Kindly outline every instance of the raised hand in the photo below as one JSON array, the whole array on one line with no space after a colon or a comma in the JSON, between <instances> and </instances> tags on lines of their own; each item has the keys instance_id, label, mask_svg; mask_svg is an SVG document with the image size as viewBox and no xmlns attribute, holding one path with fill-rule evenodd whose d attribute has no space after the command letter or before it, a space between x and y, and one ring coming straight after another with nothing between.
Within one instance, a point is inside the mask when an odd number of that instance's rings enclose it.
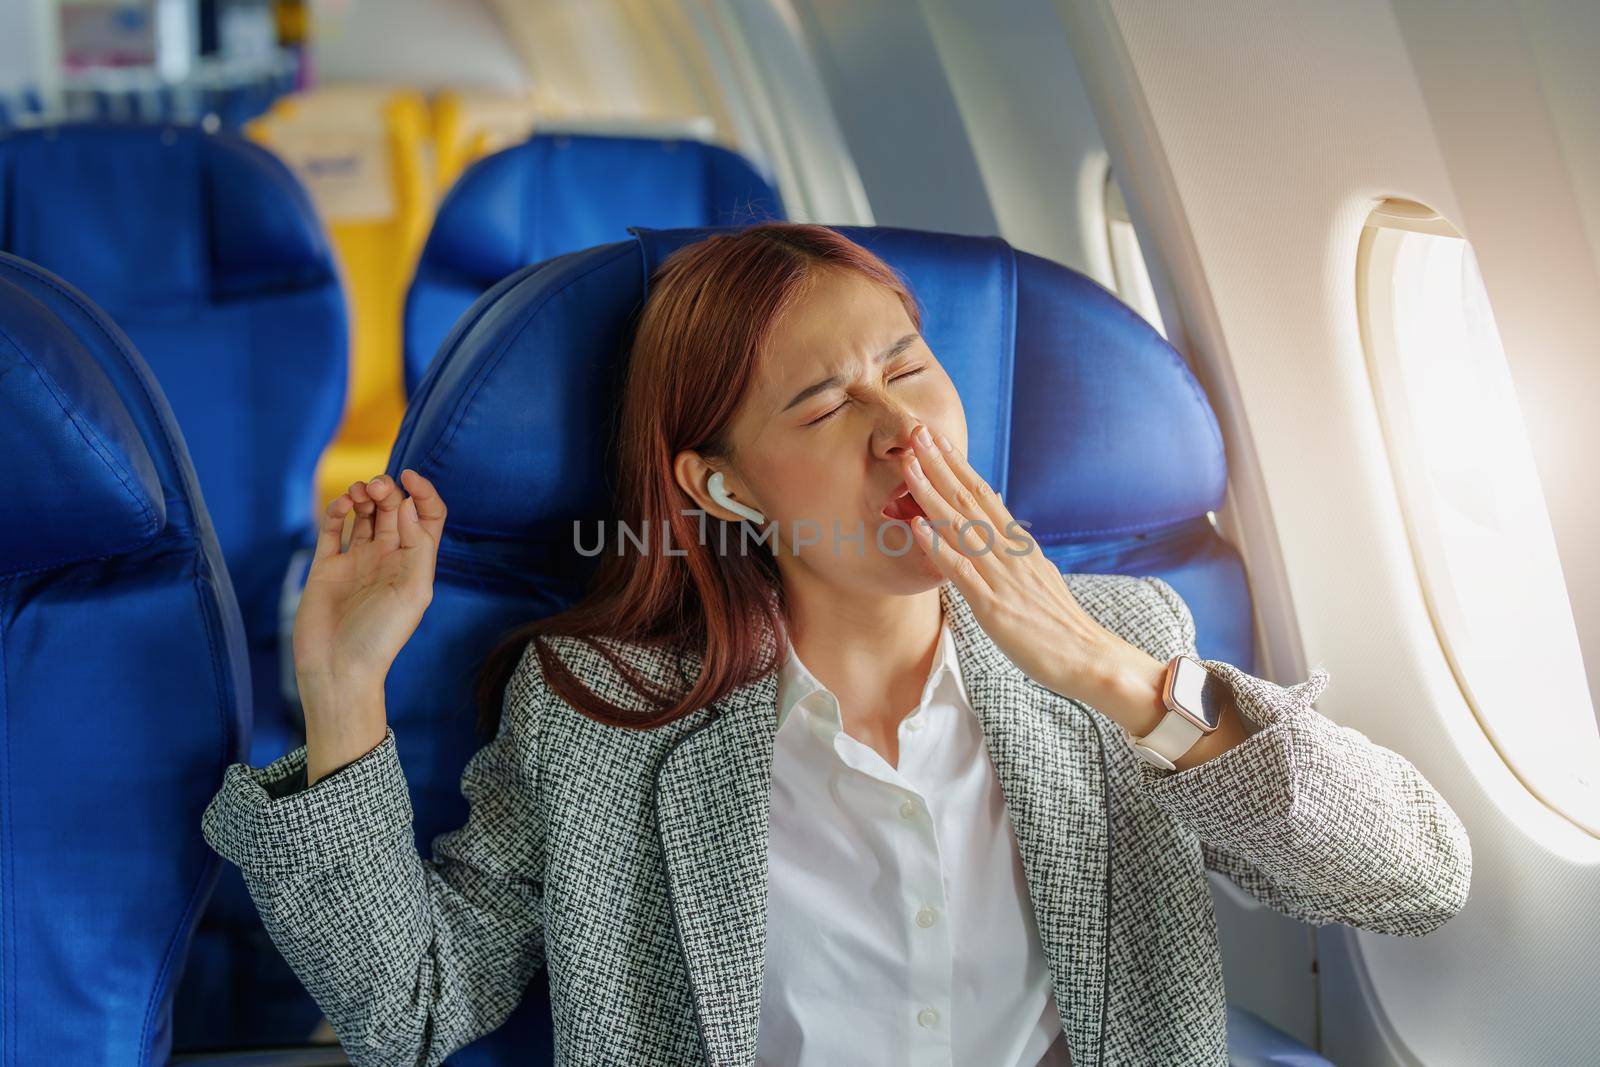
<instances>
[{"instance_id":1,"label":"raised hand","mask_svg":"<svg viewBox=\"0 0 1600 1067\"><path fill-rule=\"evenodd\" d=\"M329 504L320 529L312 562L296 615L293 634L296 674L307 722L308 782L364 753L384 738L383 682L396 656L414 632L431 600L438 548L444 527L447 508L432 483L409 467L401 472L402 489L387 475L356 483ZM341 545L344 522L353 510L355 517L348 546Z\"/></svg>"},{"instance_id":2,"label":"raised hand","mask_svg":"<svg viewBox=\"0 0 1600 1067\"><path fill-rule=\"evenodd\" d=\"M963 594L979 623L999 647L1026 675L1060 695L1086 700L1122 725L1147 733L1160 709L1158 690L1165 664L1101 625L1077 603L1060 572L992 488L937 428L922 424L913 435L913 453L905 457L906 484L932 526L912 521L913 539Z\"/></svg>"}]
</instances>

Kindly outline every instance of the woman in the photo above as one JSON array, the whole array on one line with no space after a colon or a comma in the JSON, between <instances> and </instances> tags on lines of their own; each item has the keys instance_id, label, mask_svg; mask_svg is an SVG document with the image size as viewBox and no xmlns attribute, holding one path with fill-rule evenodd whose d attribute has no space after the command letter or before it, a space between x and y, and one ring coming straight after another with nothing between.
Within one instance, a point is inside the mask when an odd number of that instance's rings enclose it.
<instances>
[{"instance_id":1,"label":"woman","mask_svg":"<svg viewBox=\"0 0 1600 1067\"><path fill-rule=\"evenodd\" d=\"M1420 937L1463 907L1470 879L1470 844L1455 813L1409 762L1314 709L1327 672L1286 689L1213 659L1203 665L1225 684L1220 724L1163 771L1132 748L1168 716L1160 688L1172 657L1195 654L1193 617L1171 586L1158 578L1059 573L968 461L961 399L923 338L914 298L881 260L826 227L769 223L681 248L659 269L635 333L619 420L618 520L635 534L607 553L583 604L513 634L484 667L486 743L461 777L470 818L418 856L395 736L384 723L383 677L428 605L446 504L417 471L355 484L328 508L293 634L308 743L263 769L234 764L204 819L208 842L242 869L267 927L357 1064L434 1063L504 1021L538 966L548 965L559 1056L569 1063L873 1064L1226 1063L1225 998L1206 868L1219 870L1268 905L1303 920Z\"/></svg>"}]
</instances>

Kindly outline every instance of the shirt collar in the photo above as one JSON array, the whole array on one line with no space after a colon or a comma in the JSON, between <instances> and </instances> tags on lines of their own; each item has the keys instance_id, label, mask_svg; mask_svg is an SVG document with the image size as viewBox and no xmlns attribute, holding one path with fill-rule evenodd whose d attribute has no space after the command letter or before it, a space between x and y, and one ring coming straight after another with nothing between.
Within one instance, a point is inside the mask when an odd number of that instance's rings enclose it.
<instances>
[{"instance_id":1,"label":"shirt collar","mask_svg":"<svg viewBox=\"0 0 1600 1067\"><path fill-rule=\"evenodd\" d=\"M801 702L819 692L826 696L813 699L809 704L820 727L829 733L843 728L837 698L816 678L800 659L790 641L785 661L780 668L777 693L778 729L782 729L790 714ZM969 707L953 634L947 619L942 619L934 661L922 690L919 704L925 703L946 672L952 677L961 696L961 703Z\"/></svg>"}]
</instances>

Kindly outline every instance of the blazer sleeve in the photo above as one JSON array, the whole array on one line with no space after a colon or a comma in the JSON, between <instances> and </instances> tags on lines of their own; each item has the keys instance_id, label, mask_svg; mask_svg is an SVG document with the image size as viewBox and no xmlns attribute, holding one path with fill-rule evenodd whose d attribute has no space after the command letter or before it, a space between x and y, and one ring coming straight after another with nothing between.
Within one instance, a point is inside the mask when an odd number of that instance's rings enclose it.
<instances>
[{"instance_id":1,"label":"blazer sleeve","mask_svg":"<svg viewBox=\"0 0 1600 1067\"><path fill-rule=\"evenodd\" d=\"M306 788L304 746L259 769L235 763L202 817L203 834L214 850L240 868L267 932L328 1018L353 1065L438 1065L451 1052L499 1026L517 1005L527 984L544 962L543 923L544 836L537 808L536 657L528 646L507 688L498 736L471 756L459 785L470 806L465 826L434 838L431 861L421 858L413 838L411 805L392 729L375 749Z\"/></svg>"},{"instance_id":2,"label":"blazer sleeve","mask_svg":"<svg viewBox=\"0 0 1600 1067\"><path fill-rule=\"evenodd\" d=\"M1336 922L1386 934L1420 937L1440 927L1466 904L1472 865L1469 837L1456 813L1409 760L1319 713L1312 704L1328 683L1328 671L1316 667L1306 680L1287 687L1257 678L1224 661L1207 659L1201 662L1227 682L1249 735L1229 751L1182 771L1163 770L1138 759L1147 796L1161 809L1193 830L1200 839L1206 864L1273 909L1316 926ZM1185 652L1197 656L1194 617L1180 595L1164 579L1145 577L1177 618Z\"/></svg>"}]
</instances>

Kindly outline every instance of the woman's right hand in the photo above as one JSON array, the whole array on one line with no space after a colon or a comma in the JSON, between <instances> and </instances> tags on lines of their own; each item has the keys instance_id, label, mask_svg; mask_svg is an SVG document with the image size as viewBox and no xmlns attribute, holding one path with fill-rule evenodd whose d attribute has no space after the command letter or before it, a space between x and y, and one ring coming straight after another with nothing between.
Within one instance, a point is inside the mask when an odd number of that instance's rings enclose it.
<instances>
[{"instance_id":1,"label":"woman's right hand","mask_svg":"<svg viewBox=\"0 0 1600 1067\"><path fill-rule=\"evenodd\" d=\"M415 630L432 597L436 558L446 516L445 504L431 483L408 467L400 473L406 496L387 474L366 483L356 482L328 506L320 529L310 570L295 617L293 640L296 674L307 725L308 785L369 751L384 739L383 682L396 656ZM352 509L356 515L349 546L341 551L343 525Z\"/></svg>"}]
</instances>

